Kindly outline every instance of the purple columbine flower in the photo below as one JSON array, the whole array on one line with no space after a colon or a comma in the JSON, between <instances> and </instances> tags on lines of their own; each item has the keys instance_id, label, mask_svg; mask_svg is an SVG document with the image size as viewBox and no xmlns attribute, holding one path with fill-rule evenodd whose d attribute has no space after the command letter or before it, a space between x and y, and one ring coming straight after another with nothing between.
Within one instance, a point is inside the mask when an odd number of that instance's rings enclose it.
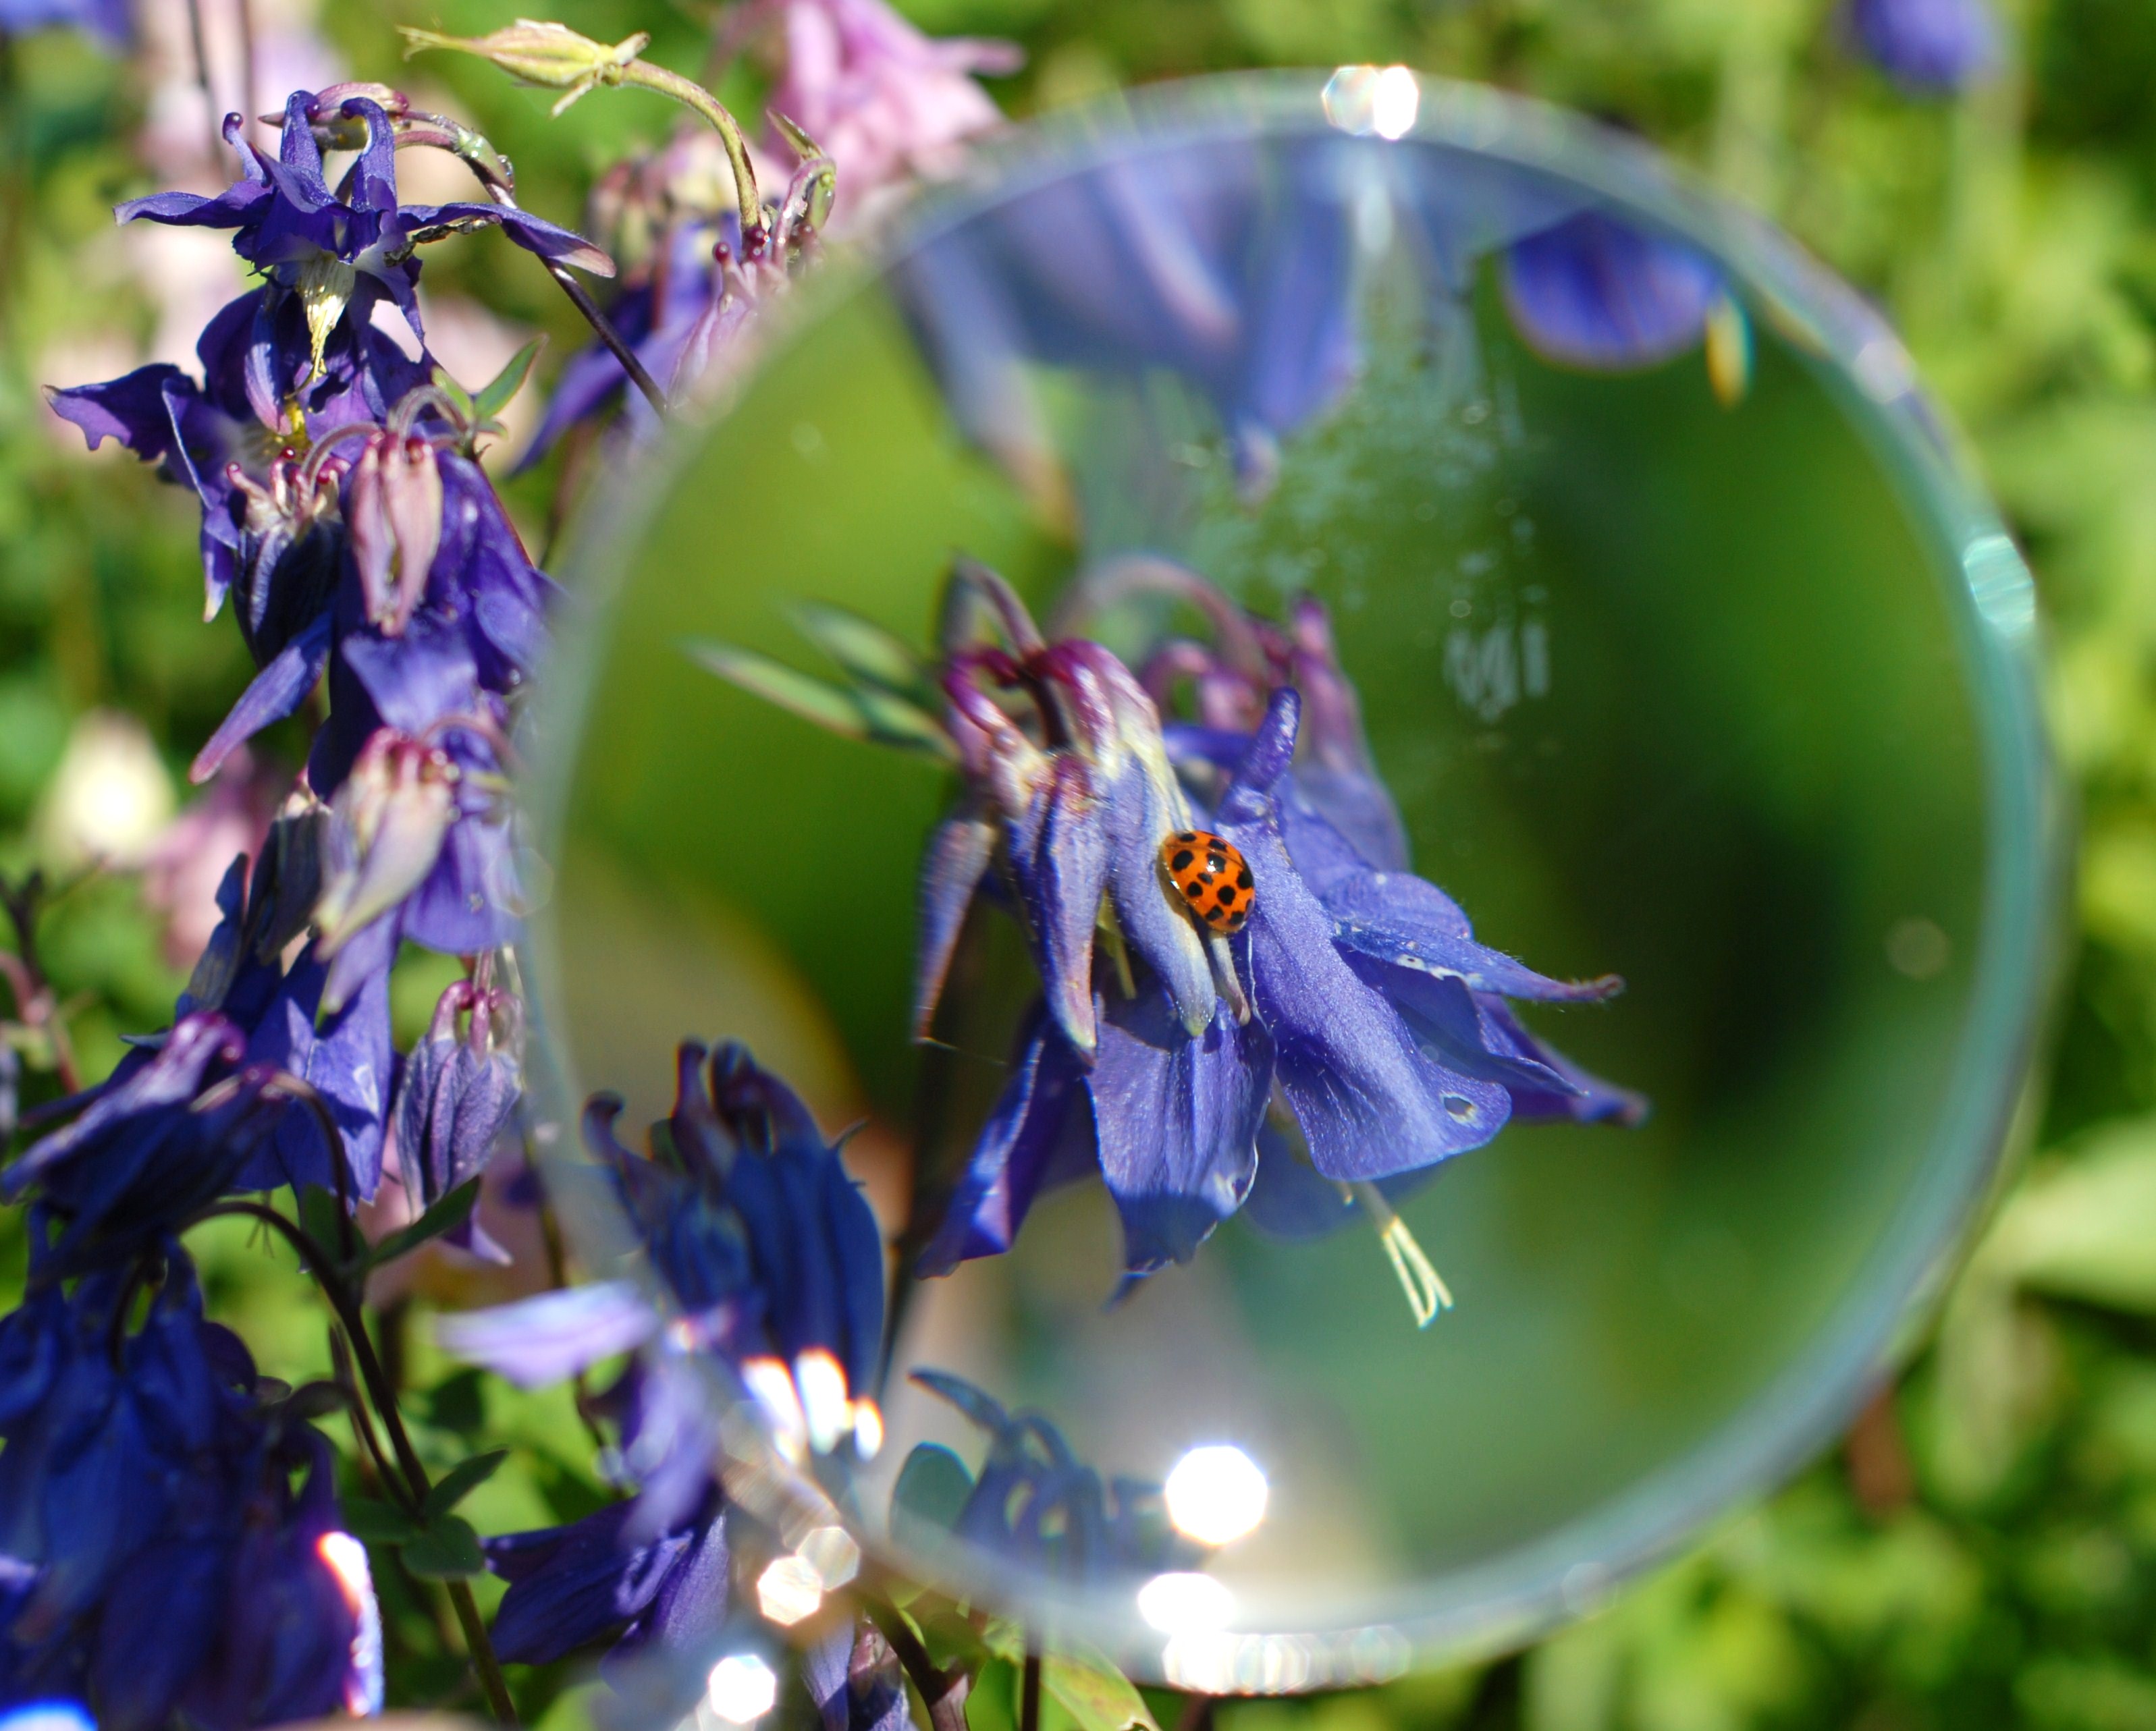
<instances>
[{"instance_id":1,"label":"purple columbine flower","mask_svg":"<svg viewBox=\"0 0 2156 1731\"><path fill-rule=\"evenodd\" d=\"M744 245L738 209L709 202L710 163L694 149L709 140L700 129L624 176L615 221L624 228L654 228L647 258L626 277L608 315L671 405L693 402L716 386L742 357L742 343L759 308L783 291L795 274L815 255L834 194L835 176L829 157L804 151L777 207L767 207L764 230ZM620 431L633 445L657 434L659 415L640 393L631 390L620 363L606 346L594 341L565 366L545 416L519 466L531 466L574 426L599 423L620 407Z\"/></svg>"},{"instance_id":2,"label":"purple columbine flower","mask_svg":"<svg viewBox=\"0 0 2156 1731\"><path fill-rule=\"evenodd\" d=\"M952 1452L934 1443L916 1445L894 1490L894 1524L921 1516L918 1502L944 1504L932 1517L960 1540L1032 1572L1086 1584L1193 1568L1203 1557L1199 1549L1177 1534L1168 1519L1161 1486L1119 1475L1108 1480L1079 1460L1055 1425L1038 1411L1010 1412L978 1386L947 1372L916 1369L910 1379L954 1406L988 1437L988 1448L976 1475Z\"/></svg>"},{"instance_id":3,"label":"purple columbine flower","mask_svg":"<svg viewBox=\"0 0 2156 1731\"><path fill-rule=\"evenodd\" d=\"M424 341L416 296L418 245L447 233L498 224L517 244L538 254L607 274L611 261L582 238L528 214L485 202L404 206L398 200L395 170L396 136L388 112L370 95L346 95L333 113L323 112L314 92L295 91L286 100L280 155L273 160L244 138L244 117L228 115L224 137L241 155L243 178L220 195L164 192L122 204L118 218L234 230L234 249L278 286L297 297L308 327L312 366L320 371L331 333L348 316L364 325L378 299L389 298ZM365 136L355 162L335 190L326 182L316 125L336 130L341 124L362 126Z\"/></svg>"},{"instance_id":4,"label":"purple columbine flower","mask_svg":"<svg viewBox=\"0 0 2156 1731\"><path fill-rule=\"evenodd\" d=\"M454 982L441 995L427 1033L403 1060L393 1117L400 1173L419 1207L429 1206L483 1171L521 1097L521 1006L514 995L475 979ZM474 1215L449 1237L450 1241L490 1261L506 1262L509 1256L480 1231ZM465 1018L468 1031L459 1035L459 1017Z\"/></svg>"},{"instance_id":5,"label":"purple columbine flower","mask_svg":"<svg viewBox=\"0 0 2156 1731\"><path fill-rule=\"evenodd\" d=\"M867 1204L800 1098L733 1043L711 1051L691 1041L679 1048L675 1110L651 1134L649 1156L632 1153L614 1135L619 1099L597 1094L585 1108L585 1141L606 1164L651 1274L678 1315L671 1324L629 1279L594 1284L444 1320L440 1335L449 1349L527 1386L544 1384L658 1336L716 1356L735 1369L792 1452L827 1453L850 1437L865 1454L880 1444L881 1421L870 1395L880 1360L886 1277L880 1236Z\"/></svg>"},{"instance_id":6,"label":"purple columbine flower","mask_svg":"<svg viewBox=\"0 0 2156 1731\"><path fill-rule=\"evenodd\" d=\"M798 1457L849 1447L865 1457L881 1444L881 1420L870 1393L880 1358L886 1276L881 1239L867 1205L800 1099L736 1045L706 1052L690 1042L680 1047L678 1096L671 1115L652 1132L649 1157L625 1150L613 1133L620 1101L598 1095L586 1109L586 1141L607 1164L661 1301L629 1278L598 1283L443 1320L438 1331L444 1345L526 1386L550 1382L613 1355L654 1343L664 1349L634 1365L613 1395L625 1472L641 1486L635 1498L567 1526L486 1540L490 1565L510 1581L494 1632L502 1657L540 1663L599 1640L613 1641L608 1674L623 1687L634 1668L665 1679L665 1649L698 1649L728 1614L729 1513L712 1472L715 1440L688 1354L706 1355L729 1367L767 1417L781 1448Z\"/></svg>"},{"instance_id":7,"label":"purple columbine flower","mask_svg":"<svg viewBox=\"0 0 2156 1731\"><path fill-rule=\"evenodd\" d=\"M149 1313L137 1326L131 1315L146 1286L128 1266L97 1272L64 1290L33 1240L32 1283L25 1303L0 1328L0 1708L59 1696L83 1703L107 1731L159 1731L176 1721L227 1728L380 1708L381 1629L362 1546L341 1528L330 1448L274 1385L260 1384L244 1347L231 1332L205 1321L193 1267L176 1243L163 1247L148 1278Z\"/></svg>"},{"instance_id":8,"label":"purple columbine flower","mask_svg":"<svg viewBox=\"0 0 2156 1731\"><path fill-rule=\"evenodd\" d=\"M968 802L932 839L923 876L920 1027L926 1031L968 899L995 865L1032 942L1046 1004L1024 1027L1011 1075L921 1265L931 1274L1009 1247L1033 1199L1045 1188L1097 1170L1117 1204L1132 1275L1183 1260L1252 1194L1269 1116L1291 1124L1319 1177L1358 1197L1388 1234L1403 1233L1375 1185L1404 1179L1491 1139L1517 1111L1635 1118L1640 1103L1580 1073L1528 1033L1507 1001L1594 1001L1618 991L1616 979L1560 983L1475 942L1466 915L1441 890L1408 872L1399 817L1371 766L1352 690L1336 664L1322 612L1305 605L1287 632L1246 626L1244 662L1199 669L1217 723L1259 709L1254 728L1161 725L1156 704L1115 656L1082 638L1045 643L1009 589L973 570L958 589L988 599L1009 646L957 649L947 667L948 724L968 786ZM1198 919L1168 881L1162 843L1189 830L1214 832L1239 852L1254 892L1232 936ZM1297 766L1304 700L1291 677L1314 691L1312 745ZM1033 712L1014 715L976 684L978 669ZM1121 938L1112 956L1100 954L1096 925Z\"/></svg>"},{"instance_id":9,"label":"purple columbine flower","mask_svg":"<svg viewBox=\"0 0 2156 1731\"><path fill-rule=\"evenodd\" d=\"M1919 95L1958 92L1997 66L2000 55L1999 26L1987 0L1849 0L1842 20L1848 38L1865 58L1907 92Z\"/></svg>"}]
</instances>

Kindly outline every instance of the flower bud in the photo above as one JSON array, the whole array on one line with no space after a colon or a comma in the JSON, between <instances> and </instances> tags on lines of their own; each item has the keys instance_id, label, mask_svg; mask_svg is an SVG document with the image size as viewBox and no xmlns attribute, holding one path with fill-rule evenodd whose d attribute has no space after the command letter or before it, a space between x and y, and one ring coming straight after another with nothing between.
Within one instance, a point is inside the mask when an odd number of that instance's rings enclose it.
<instances>
[{"instance_id":1,"label":"flower bud","mask_svg":"<svg viewBox=\"0 0 2156 1731\"><path fill-rule=\"evenodd\" d=\"M458 38L419 28L403 28L408 54L428 49L446 49L483 57L525 82L566 92L552 110L557 114L593 88L621 82L623 71L649 42L649 33L637 33L611 47L584 37L558 23L522 19L481 38Z\"/></svg>"},{"instance_id":2,"label":"flower bud","mask_svg":"<svg viewBox=\"0 0 2156 1731\"><path fill-rule=\"evenodd\" d=\"M455 814L456 768L444 751L392 729L381 729L370 738L331 804L322 897L316 911L322 956L328 960L348 939L409 896L432 872Z\"/></svg>"},{"instance_id":3,"label":"flower bud","mask_svg":"<svg viewBox=\"0 0 2156 1731\"><path fill-rule=\"evenodd\" d=\"M369 621L390 636L401 635L425 589L441 532L444 489L433 444L424 438L379 432L371 437L352 474L347 513L351 543Z\"/></svg>"}]
</instances>

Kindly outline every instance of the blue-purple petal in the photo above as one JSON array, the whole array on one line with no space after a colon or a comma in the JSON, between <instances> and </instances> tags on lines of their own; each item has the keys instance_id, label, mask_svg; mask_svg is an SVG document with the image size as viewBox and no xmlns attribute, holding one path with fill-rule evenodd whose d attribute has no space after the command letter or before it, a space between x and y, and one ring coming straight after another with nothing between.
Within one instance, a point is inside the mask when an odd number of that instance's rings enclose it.
<instances>
[{"instance_id":1,"label":"blue-purple petal","mask_svg":"<svg viewBox=\"0 0 2156 1731\"><path fill-rule=\"evenodd\" d=\"M1515 242L1506 252L1502 273L1504 299L1515 325L1529 346L1548 360L1589 371L1621 371L1649 367L1671 359L1701 341L1711 307L1724 287L1719 272L1706 255L1688 244L1591 210Z\"/></svg>"},{"instance_id":2,"label":"blue-purple petal","mask_svg":"<svg viewBox=\"0 0 2156 1731\"><path fill-rule=\"evenodd\" d=\"M1111 998L1104 1004L1100 1049L1088 1078L1101 1173L1122 1219L1127 1268L1141 1273L1189 1258L1207 1236L1243 1203L1258 1166L1255 1137L1265 1113L1271 1082L1271 1042L1256 1018L1240 1025L1223 1004L1203 1035L1191 1038L1163 992L1148 981L1133 999Z\"/></svg>"}]
</instances>

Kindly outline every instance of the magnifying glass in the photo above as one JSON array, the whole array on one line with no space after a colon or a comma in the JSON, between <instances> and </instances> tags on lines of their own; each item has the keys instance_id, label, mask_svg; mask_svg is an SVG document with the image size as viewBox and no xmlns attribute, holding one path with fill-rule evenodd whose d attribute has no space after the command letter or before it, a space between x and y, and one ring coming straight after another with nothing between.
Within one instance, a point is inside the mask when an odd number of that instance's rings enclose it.
<instances>
[{"instance_id":1,"label":"magnifying glass","mask_svg":"<svg viewBox=\"0 0 2156 1731\"><path fill-rule=\"evenodd\" d=\"M892 1246L891 1330L879 1387L844 1390L850 1446L806 1467L775 1437L759 1482L776 1522L829 1523L903 1574L1100 1646L1141 1676L1212 1691L1342 1685L1528 1638L1799 1464L1845 1422L1948 1268L1994 1176L2045 985L2060 828L2033 684L2030 581L1884 324L1786 238L1685 183L1640 145L1537 105L1392 68L1183 85L1019 138L800 284L711 413L594 489L567 566L562 659L544 686L527 792L557 882L530 937L546 1062L562 1102L612 1088L634 1124L667 1111L678 1039L742 1040L836 1132ZM977 1514L1014 1461L1031 1472L1024 1546L983 1544ZM1373 993L1414 1047L1383 1060L1435 1082L1412 1100L1367 1080ZM619 1232L595 1196L571 1224L593 1244Z\"/></svg>"}]
</instances>

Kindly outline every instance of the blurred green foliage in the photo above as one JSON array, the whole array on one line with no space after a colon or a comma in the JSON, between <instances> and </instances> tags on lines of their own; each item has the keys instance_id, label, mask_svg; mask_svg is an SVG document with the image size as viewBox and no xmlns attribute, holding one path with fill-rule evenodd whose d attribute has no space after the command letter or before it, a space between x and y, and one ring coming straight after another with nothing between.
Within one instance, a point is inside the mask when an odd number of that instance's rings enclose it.
<instances>
[{"instance_id":1,"label":"blurred green foliage","mask_svg":"<svg viewBox=\"0 0 2156 1731\"><path fill-rule=\"evenodd\" d=\"M926 28L1016 37L1029 61L997 95L1019 115L1147 79L1252 64L1398 60L1579 105L1637 128L1779 221L1889 308L1974 449L2034 561L2051 618L2060 745L2081 791L2085 853L2056 1035L2028 1119L2035 1154L1953 1290L1932 1339L1832 1459L1600 1613L1522 1657L1355 1696L1221 1708L1235 1731L1517 1725L1541 1731L1712 1731L1816 1726L2112 1731L2156 1724L2156 7L2148 0L2013 0L2008 69L1959 101L1912 104L1842 52L1825 0L905 0ZM110 450L90 460L45 412L36 387L120 371L151 333L153 307L112 246L108 207L157 182L130 147L144 94L136 74L75 39L49 33L0 46L0 868L16 875L38 858L36 808L77 716L110 706L141 718L176 778L247 674L235 632L202 627L191 502ZM593 1507L590 1449L564 1394L523 1397L430 1363L420 1329L401 1330L421 1447L436 1468L503 1442L519 1455L465 1506L481 1531L536 1524ZM667 128L669 111L634 95L588 101L562 121L480 64L440 59L408 74L429 97L466 112L516 161L527 205L573 221L594 170ZM116 878L74 889L44 916L46 958L93 1073L114 1061L121 1030L158 1026L178 985L131 883ZM288 1260L236 1228L204 1247L213 1301L280 1375L319 1373L324 1336ZM386 0L325 8L321 23L357 75L403 81L393 26L482 31L534 8L530 0ZM555 361L579 336L558 295L496 238L439 249L427 280L553 335ZM403 1698L430 1701L459 1674L439 1606L385 1570L393 1672ZM596 37L651 30L657 59L695 70L708 19L660 0L568 0L557 16ZM521 1705L544 1716L562 1678L531 1677ZM545 474L516 496L543 517Z\"/></svg>"}]
</instances>

